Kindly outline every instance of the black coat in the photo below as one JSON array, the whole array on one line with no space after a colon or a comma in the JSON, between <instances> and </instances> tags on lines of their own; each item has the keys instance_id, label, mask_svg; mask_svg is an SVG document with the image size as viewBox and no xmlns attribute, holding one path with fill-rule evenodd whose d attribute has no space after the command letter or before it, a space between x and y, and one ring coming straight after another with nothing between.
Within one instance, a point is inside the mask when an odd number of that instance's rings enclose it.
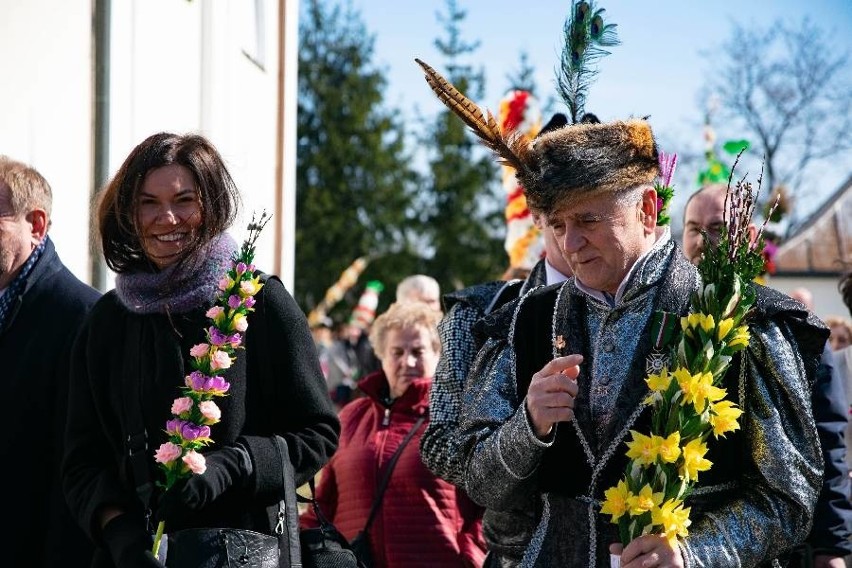
<instances>
[{"instance_id":1,"label":"black coat","mask_svg":"<svg viewBox=\"0 0 852 568\"><path fill-rule=\"evenodd\" d=\"M143 514L135 483L124 474L123 438L128 432L128 401L139 404L148 438L147 465L151 481L164 480L152 457L155 449L167 439L163 432L173 400L182 395L180 389L189 371L189 347L204 341L203 331L208 324L204 306L186 314L134 314L122 305L114 291L106 294L91 312L74 347L71 366L71 391L65 461L63 465L63 484L70 507L82 527L99 542L98 511L107 504L135 514ZM328 461L337 446L339 423L327 392L309 329L303 313L278 279L270 279L256 299L255 311L249 315L244 349L237 352L235 364L220 374L232 384L227 396L215 400L222 412L222 420L212 427L213 450L242 438L251 456L254 469L249 488L230 490L186 522L186 526L239 527L272 534L283 476L274 435L285 437L299 486L308 480ZM136 371L141 378L128 399L126 378ZM110 566L105 554L99 554L98 565ZM130 331L135 326L139 331L139 340L133 340ZM173 525L167 531L185 527Z\"/></svg>"},{"instance_id":2,"label":"black coat","mask_svg":"<svg viewBox=\"0 0 852 568\"><path fill-rule=\"evenodd\" d=\"M68 359L73 340L85 316L100 294L77 279L61 262L49 238L42 255L33 267L23 293L12 308L4 328L0 332L0 358L3 362L3 395L6 402L4 411L0 415L0 454L7 480L13 480L4 492L3 507L6 512L6 540L9 544L3 554L5 566L88 566L91 558L91 544L70 516L59 486L59 470L68 391Z\"/></svg>"},{"instance_id":3,"label":"black coat","mask_svg":"<svg viewBox=\"0 0 852 568\"><path fill-rule=\"evenodd\" d=\"M852 521L852 505L850 501L850 482L846 460L846 448L844 437L847 421L848 406L846 402L845 379L834 367L831 353L827 344L812 392L813 411L820 439L825 468L822 489L815 510L812 530L806 542L813 548L814 554L844 557L852 553L852 543L849 538Z\"/></svg>"}]
</instances>

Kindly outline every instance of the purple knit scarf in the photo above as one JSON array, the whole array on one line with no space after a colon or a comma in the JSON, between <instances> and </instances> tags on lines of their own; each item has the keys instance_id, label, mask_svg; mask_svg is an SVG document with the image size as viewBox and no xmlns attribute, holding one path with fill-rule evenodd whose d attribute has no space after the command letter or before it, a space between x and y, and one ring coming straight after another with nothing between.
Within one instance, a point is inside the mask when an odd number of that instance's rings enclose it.
<instances>
[{"instance_id":1,"label":"purple knit scarf","mask_svg":"<svg viewBox=\"0 0 852 568\"><path fill-rule=\"evenodd\" d=\"M237 246L235 242L227 233L223 233L201 248L194 257L175 264L155 273L139 273L120 274L116 276L116 292L121 303L131 311L140 314L163 313L185 313L208 304L214 300L220 278L230 266L231 260Z\"/></svg>"}]
</instances>

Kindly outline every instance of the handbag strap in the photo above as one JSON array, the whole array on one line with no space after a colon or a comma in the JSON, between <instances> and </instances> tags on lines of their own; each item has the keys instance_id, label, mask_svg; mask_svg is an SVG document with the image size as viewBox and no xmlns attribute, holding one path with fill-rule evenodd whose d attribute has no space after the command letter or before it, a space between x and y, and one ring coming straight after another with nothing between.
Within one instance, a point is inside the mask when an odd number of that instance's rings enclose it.
<instances>
[{"instance_id":1,"label":"handbag strap","mask_svg":"<svg viewBox=\"0 0 852 568\"><path fill-rule=\"evenodd\" d=\"M148 467L148 436L143 420L141 366L141 322L137 315L130 315L127 319L127 330L124 365L122 376L121 398L123 411L125 476L135 486L137 495L142 503L146 516L150 517L150 509L154 488Z\"/></svg>"},{"instance_id":2,"label":"handbag strap","mask_svg":"<svg viewBox=\"0 0 852 568\"><path fill-rule=\"evenodd\" d=\"M384 492L388 484L393 470L403 450L426 419L426 415L421 415L407 434L393 455L390 461L379 486L366 522L362 532L366 533L369 529L381 504Z\"/></svg>"},{"instance_id":3,"label":"handbag strap","mask_svg":"<svg viewBox=\"0 0 852 568\"><path fill-rule=\"evenodd\" d=\"M289 456L288 444L282 436L274 436L282 463L283 481L282 495L279 505L275 530L279 540L279 563L281 567L292 567L301 566L301 550L299 538L299 516L295 483L295 471Z\"/></svg>"}]
</instances>

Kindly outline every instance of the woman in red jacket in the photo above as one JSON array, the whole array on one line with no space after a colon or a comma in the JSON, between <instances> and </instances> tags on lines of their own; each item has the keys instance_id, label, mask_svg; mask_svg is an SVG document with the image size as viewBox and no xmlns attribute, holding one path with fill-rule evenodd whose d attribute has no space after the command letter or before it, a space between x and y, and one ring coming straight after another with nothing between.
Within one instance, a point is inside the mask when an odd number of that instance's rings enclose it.
<instances>
[{"instance_id":1,"label":"woman in red jacket","mask_svg":"<svg viewBox=\"0 0 852 568\"><path fill-rule=\"evenodd\" d=\"M382 369L362 379L358 385L367 396L355 400L340 411L341 433L338 450L320 474L315 496L320 508L349 541L363 529L381 481L395 452L421 416L427 416L430 385L438 362L440 343L436 327L442 314L419 302L395 303L374 321L369 339L382 364ZM481 566L485 554L478 508L452 485L433 475L422 463L419 453L419 439L427 424L423 422L403 449L392 473L377 513L367 533L375 567L462 567ZM302 515L302 527L319 526L311 510Z\"/></svg>"}]
</instances>

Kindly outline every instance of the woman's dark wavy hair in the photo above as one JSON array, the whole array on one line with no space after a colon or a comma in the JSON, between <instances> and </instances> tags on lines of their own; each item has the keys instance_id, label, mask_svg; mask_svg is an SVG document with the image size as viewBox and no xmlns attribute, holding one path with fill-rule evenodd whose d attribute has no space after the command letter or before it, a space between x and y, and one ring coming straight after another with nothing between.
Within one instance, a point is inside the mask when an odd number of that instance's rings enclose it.
<instances>
[{"instance_id":1,"label":"woman's dark wavy hair","mask_svg":"<svg viewBox=\"0 0 852 568\"><path fill-rule=\"evenodd\" d=\"M192 258L199 249L230 227L236 217L240 201L238 190L218 151L205 137L194 134L181 135L162 132L150 136L133 149L115 175L102 191L97 210L98 223L102 248L107 266L117 273L156 271L156 267L144 253L137 223L137 208L140 190L147 174L154 169L175 164L184 166L193 174L201 205L201 221L194 241L187 248L179 262Z\"/></svg>"}]
</instances>

